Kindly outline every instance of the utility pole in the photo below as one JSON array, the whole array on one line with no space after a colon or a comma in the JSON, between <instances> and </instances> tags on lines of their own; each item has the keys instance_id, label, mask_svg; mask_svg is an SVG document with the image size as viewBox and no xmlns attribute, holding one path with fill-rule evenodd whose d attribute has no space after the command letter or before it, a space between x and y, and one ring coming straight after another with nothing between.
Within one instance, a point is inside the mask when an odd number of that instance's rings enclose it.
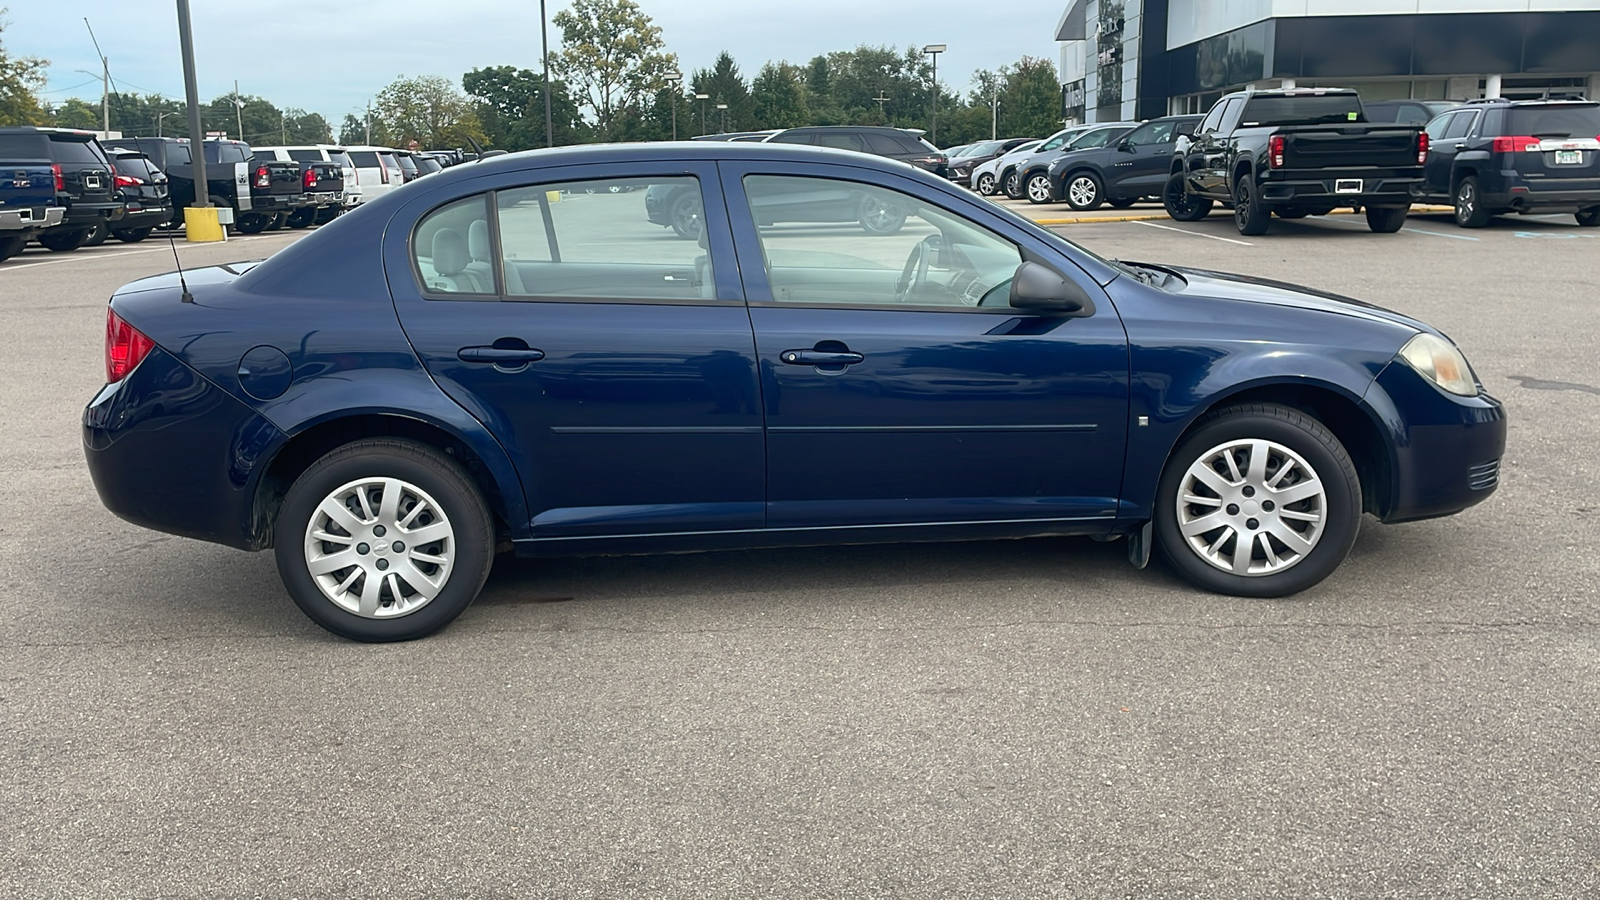
<instances>
[{"instance_id":1,"label":"utility pole","mask_svg":"<svg viewBox=\"0 0 1600 900\"><path fill-rule=\"evenodd\" d=\"M102 115L103 125L102 138L109 139L109 65L108 60L101 51L88 19L85 16L84 21L102 64L102 78L103 82L102 103Z\"/></svg>"},{"instance_id":2,"label":"utility pole","mask_svg":"<svg viewBox=\"0 0 1600 900\"><path fill-rule=\"evenodd\" d=\"M992 108L991 131L991 140L997 139L997 113L999 102L997 90L992 96L991 106Z\"/></svg>"},{"instance_id":3,"label":"utility pole","mask_svg":"<svg viewBox=\"0 0 1600 900\"><path fill-rule=\"evenodd\" d=\"M372 146L371 129L371 104L369 100L366 105L365 128L365 146Z\"/></svg>"},{"instance_id":4,"label":"utility pole","mask_svg":"<svg viewBox=\"0 0 1600 900\"><path fill-rule=\"evenodd\" d=\"M700 103L702 114L702 129L701 134L704 135L707 133L706 120L706 108L705 101L709 98L709 94L700 93L696 93L695 98Z\"/></svg>"},{"instance_id":5,"label":"utility pole","mask_svg":"<svg viewBox=\"0 0 1600 900\"><path fill-rule=\"evenodd\" d=\"M280 145L287 145L286 130L286 111L280 111L281 135Z\"/></svg>"},{"instance_id":6,"label":"utility pole","mask_svg":"<svg viewBox=\"0 0 1600 900\"><path fill-rule=\"evenodd\" d=\"M233 103L236 108L236 123L238 127L238 131L237 140L244 140L244 135L242 125L242 109L245 104L241 101L239 92L238 81L235 79L235 87L233 99Z\"/></svg>"},{"instance_id":7,"label":"utility pole","mask_svg":"<svg viewBox=\"0 0 1600 900\"><path fill-rule=\"evenodd\" d=\"M177 0L181 51L187 102L194 182L200 189L195 192L195 207L210 208L209 192L203 187L208 185L203 144L204 132L202 128L193 47L192 30L189 0Z\"/></svg>"},{"instance_id":8,"label":"utility pole","mask_svg":"<svg viewBox=\"0 0 1600 900\"><path fill-rule=\"evenodd\" d=\"M540 1L542 57L543 73L542 77L544 114L547 147L553 147L553 125L549 62L546 8L545 0Z\"/></svg>"}]
</instances>

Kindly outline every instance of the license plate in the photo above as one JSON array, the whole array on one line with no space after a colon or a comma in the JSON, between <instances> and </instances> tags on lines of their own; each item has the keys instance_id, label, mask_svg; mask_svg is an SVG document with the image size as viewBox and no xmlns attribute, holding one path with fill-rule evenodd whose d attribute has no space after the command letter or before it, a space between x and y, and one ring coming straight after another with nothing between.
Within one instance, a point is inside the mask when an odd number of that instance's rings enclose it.
<instances>
[{"instance_id":1,"label":"license plate","mask_svg":"<svg viewBox=\"0 0 1600 900\"><path fill-rule=\"evenodd\" d=\"M1358 194L1363 192L1363 181L1359 179L1341 179L1336 181L1335 186L1335 194Z\"/></svg>"},{"instance_id":2,"label":"license plate","mask_svg":"<svg viewBox=\"0 0 1600 900\"><path fill-rule=\"evenodd\" d=\"M1582 163L1582 151L1577 150L1563 151L1555 151L1555 163L1559 165L1577 165Z\"/></svg>"}]
</instances>

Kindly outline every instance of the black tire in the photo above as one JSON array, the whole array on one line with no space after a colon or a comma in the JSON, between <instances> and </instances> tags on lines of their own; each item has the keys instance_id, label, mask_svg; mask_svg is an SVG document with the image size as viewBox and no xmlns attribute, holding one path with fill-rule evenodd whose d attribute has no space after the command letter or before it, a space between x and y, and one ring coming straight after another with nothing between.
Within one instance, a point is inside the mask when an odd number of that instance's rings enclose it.
<instances>
[{"instance_id":1,"label":"black tire","mask_svg":"<svg viewBox=\"0 0 1600 900\"><path fill-rule=\"evenodd\" d=\"M1325 579L1347 557L1359 531L1362 508L1359 477L1343 444L1319 421L1295 409L1268 403L1227 407L1206 415L1172 453L1159 485L1154 523L1155 540L1167 560L1185 580L1210 591L1244 597L1281 597L1304 591ZM1235 574L1207 561L1185 538L1180 527L1178 497L1191 466L1229 442L1254 439L1271 442L1300 456L1323 486L1320 534L1308 552L1278 572L1259 575ZM1259 554L1267 561L1257 542L1280 533L1284 519L1271 522L1266 500L1256 510L1229 505L1216 511L1225 518L1215 531L1198 533L1197 540L1216 541L1217 556L1238 544L1238 534L1251 537L1249 563ZM1276 552L1286 556L1293 551L1283 541L1275 541ZM1210 507L1191 503L1187 508L1197 513ZM1312 526L1302 521L1301 535L1309 534ZM1299 473L1291 469L1289 477L1299 479ZM1232 480L1213 468L1224 481ZM1248 474L1247 462L1240 469Z\"/></svg>"},{"instance_id":2,"label":"black tire","mask_svg":"<svg viewBox=\"0 0 1600 900\"><path fill-rule=\"evenodd\" d=\"M1594 207L1587 209L1578 211L1575 215L1578 226L1591 227L1600 226L1600 207Z\"/></svg>"},{"instance_id":3,"label":"black tire","mask_svg":"<svg viewBox=\"0 0 1600 900\"><path fill-rule=\"evenodd\" d=\"M315 220L315 224L320 226L329 223L343 213L342 207L325 207L318 210Z\"/></svg>"},{"instance_id":4,"label":"black tire","mask_svg":"<svg viewBox=\"0 0 1600 900\"><path fill-rule=\"evenodd\" d=\"M1025 188L1025 194L1030 203L1040 205L1054 201L1052 185L1047 174L1040 172L1032 174L1028 177Z\"/></svg>"},{"instance_id":5,"label":"black tire","mask_svg":"<svg viewBox=\"0 0 1600 900\"><path fill-rule=\"evenodd\" d=\"M115 230L111 233L119 240L126 243L138 243L148 238L153 233L153 228L145 227L146 228L128 229L121 229Z\"/></svg>"},{"instance_id":6,"label":"black tire","mask_svg":"<svg viewBox=\"0 0 1600 900\"><path fill-rule=\"evenodd\" d=\"M1092 211L1099 208L1105 199L1101 180L1091 172L1086 171L1070 172L1063 181L1062 193L1069 207L1077 211Z\"/></svg>"},{"instance_id":7,"label":"black tire","mask_svg":"<svg viewBox=\"0 0 1600 900\"><path fill-rule=\"evenodd\" d=\"M1365 216L1371 231L1375 233L1396 233L1403 227L1409 212L1409 206L1393 206L1379 207L1367 206L1365 212Z\"/></svg>"},{"instance_id":8,"label":"black tire","mask_svg":"<svg viewBox=\"0 0 1600 900\"><path fill-rule=\"evenodd\" d=\"M1131 208L1140 198L1134 196L1129 198L1123 198L1111 199L1107 201L1108 205L1115 209L1121 210Z\"/></svg>"},{"instance_id":9,"label":"black tire","mask_svg":"<svg viewBox=\"0 0 1600 900\"><path fill-rule=\"evenodd\" d=\"M2 236L0 240L0 262L4 262L21 252L25 248L29 238L25 236Z\"/></svg>"},{"instance_id":10,"label":"black tire","mask_svg":"<svg viewBox=\"0 0 1600 900\"><path fill-rule=\"evenodd\" d=\"M91 228L88 235L81 246L86 247L95 247L104 244L111 234L108 224L104 222L100 222Z\"/></svg>"},{"instance_id":11,"label":"black tire","mask_svg":"<svg viewBox=\"0 0 1600 900\"><path fill-rule=\"evenodd\" d=\"M271 232L281 230L285 225L290 215L284 212L280 212L271 216L269 221L264 230Z\"/></svg>"},{"instance_id":12,"label":"black tire","mask_svg":"<svg viewBox=\"0 0 1600 900\"><path fill-rule=\"evenodd\" d=\"M288 216L285 223L289 228L302 229L310 227L315 222L318 211L317 207L308 207L297 210Z\"/></svg>"},{"instance_id":13,"label":"black tire","mask_svg":"<svg viewBox=\"0 0 1600 900\"><path fill-rule=\"evenodd\" d=\"M431 446L398 439L367 439L348 444L325 455L298 477L283 500L275 524L275 556L281 579L296 604L312 620L330 632L358 642L387 642L417 639L438 632L462 613L477 596L491 568L495 545L494 523L478 489L458 464ZM365 617L340 606L326 596L309 570L306 555L307 533L319 506L344 486L368 478L394 478L420 489L440 507L450 528L455 559L436 595L413 612L388 618ZM358 534L373 541L365 545L375 558L395 559L393 574L400 575L409 558L378 550L379 541L404 532L397 528L380 536ZM361 576L352 590L366 583ZM432 543L424 546L441 553Z\"/></svg>"},{"instance_id":14,"label":"black tire","mask_svg":"<svg viewBox=\"0 0 1600 900\"><path fill-rule=\"evenodd\" d=\"M987 196L993 196L996 192L997 187L995 176L991 173L986 172L979 176L974 187L980 195Z\"/></svg>"},{"instance_id":15,"label":"black tire","mask_svg":"<svg viewBox=\"0 0 1600 900\"><path fill-rule=\"evenodd\" d=\"M276 217L254 212L247 212L239 215L234 227L240 233L250 235L257 234L268 229Z\"/></svg>"},{"instance_id":16,"label":"black tire","mask_svg":"<svg viewBox=\"0 0 1600 900\"><path fill-rule=\"evenodd\" d=\"M881 197L869 194L862 199L858 214L858 221L863 230L872 235L891 235L897 233L903 226L907 217L906 211L896 203L886 201Z\"/></svg>"},{"instance_id":17,"label":"black tire","mask_svg":"<svg viewBox=\"0 0 1600 900\"><path fill-rule=\"evenodd\" d=\"M669 213L669 220L671 228L678 237L687 240L698 240L703 228L702 209L698 195L692 192L686 192L673 201Z\"/></svg>"},{"instance_id":18,"label":"black tire","mask_svg":"<svg viewBox=\"0 0 1600 900\"><path fill-rule=\"evenodd\" d=\"M72 252L82 246L89 236L91 229L87 228L83 228L70 231L40 234L37 238L40 245L53 252Z\"/></svg>"},{"instance_id":19,"label":"black tire","mask_svg":"<svg viewBox=\"0 0 1600 900\"><path fill-rule=\"evenodd\" d=\"M1465 228L1479 228L1487 225L1493 213L1483 205L1476 176L1467 176L1461 180L1453 193L1454 216L1457 224Z\"/></svg>"},{"instance_id":20,"label":"black tire","mask_svg":"<svg viewBox=\"0 0 1600 900\"><path fill-rule=\"evenodd\" d=\"M1005 196L1012 200L1023 199L1023 187L1021 182L1020 173L1013 170L1005 175L1002 181L1002 186Z\"/></svg>"},{"instance_id":21,"label":"black tire","mask_svg":"<svg viewBox=\"0 0 1600 900\"><path fill-rule=\"evenodd\" d=\"M1188 191L1186 179L1182 173L1172 173L1164 187L1162 196L1163 205L1169 217L1176 221L1192 222L1201 220L1207 217L1213 209L1214 204L1212 200L1195 196Z\"/></svg>"},{"instance_id":22,"label":"black tire","mask_svg":"<svg viewBox=\"0 0 1600 900\"><path fill-rule=\"evenodd\" d=\"M1234 217L1237 230L1241 235L1254 236L1265 234L1269 230L1271 213L1260 201L1259 194L1250 175L1246 172L1236 183L1234 193Z\"/></svg>"}]
</instances>

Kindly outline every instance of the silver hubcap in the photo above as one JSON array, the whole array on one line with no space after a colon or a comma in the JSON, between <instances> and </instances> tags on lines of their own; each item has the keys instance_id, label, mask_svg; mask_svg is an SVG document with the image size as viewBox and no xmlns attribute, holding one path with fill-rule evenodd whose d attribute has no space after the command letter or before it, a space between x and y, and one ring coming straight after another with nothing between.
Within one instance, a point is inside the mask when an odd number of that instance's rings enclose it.
<instances>
[{"instance_id":1,"label":"silver hubcap","mask_svg":"<svg viewBox=\"0 0 1600 900\"><path fill-rule=\"evenodd\" d=\"M1327 511L1325 488L1312 467L1294 451L1272 441L1249 439L1228 442L1208 450L1185 472L1176 500L1179 529L1190 549L1214 567L1241 576L1265 576L1283 571L1302 561L1318 545L1325 526Z\"/></svg>"},{"instance_id":2,"label":"silver hubcap","mask_svg":"<svg viewBox=\"0 0 1600 900\"><path fill-rule=\"evenodd\" d=\"M994 179L992 176L985 174L978 179L978 187L981 193L988 193L992 192L994 184Z\"/></svg>"},{"instance_id":3,"label":"silver hubcap","mask_svg":"<svg viewBox=\"0 0 1600 900\"><path fill-rule=\"evenodd\" d=\"M1029 190L1030 198L1042 202L1050 199L1050 193L1048 179L1037 176L1029 182Z\"/></svg>"},{"instance_id":4,"label":"silver hubcap","mask_svg":"<svg viewBox=\"0 0 1600 900\"><path fill-rule=\"evenodd\" d=\"M863 219L868 226L875 229L887 228L894 223L896 216L895 210L881 201L868 199L864 208Z\"/></svg>"},{"instance_id":5,"label":"silver hubcap","mask_svg":"<svg viewBox=\"0 0 1600 900\"><path fill-rule=\"evenodd\" d=\"M451 524L440 505L415 485L393 478L369 478L348 483L331 493L316 509L305 534L305 557L309 573L326 598L346 611L367 618L395 618L416 612L436 597L449 578L456 552Z\"/></svg>"},{"instance_id":6,"label":"silver hubcap","mask_svg":"<svg viewBox=\"0 0 1600 900\"><path fill-rule=\"evenodd\" d=\"M1095 199L1095 189L1094 182L1086 177L1080 177L1072 181L1069 187L1069 197L1075 205L1087 205Z\"/></svg>"},{"instance_id":7,"label":"silver hubcap","mask_svg":"<svg viewBox=\"0 0 1600 900\"><path fill-rule=\"evenodd\" d=\"M1474 192L1471 185L1463 184L1459 190L1457 203L1458 217L1462 219L1470 218L1474 211Z\"/></svg>"}]
</instances>

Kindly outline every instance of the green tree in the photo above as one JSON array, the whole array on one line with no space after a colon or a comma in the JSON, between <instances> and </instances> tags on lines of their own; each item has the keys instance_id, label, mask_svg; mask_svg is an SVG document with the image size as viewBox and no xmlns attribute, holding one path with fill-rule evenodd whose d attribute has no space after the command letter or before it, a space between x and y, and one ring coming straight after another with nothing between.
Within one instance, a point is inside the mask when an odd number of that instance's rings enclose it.
<instances>
[{"instance_id":1,"label":"green tree","mask_svg":"<svg viewBox=\"0 0 1600 900\"><path fill-rule=\"evenodd\" d=\"M91 105L80 98L68 98L50 110L50 123L55 127L98 130L102 124L99 103Z\"/></svg>"},{"instance_id":2,"label":"green tree","mask_svg":"<svg viewBox=\"0 0 1600 900\"><path fill-rule=\"evenodd\" d=\"M546 146L543 109L543 80L537 72L510 66L493 66L469 71L463 75L462 85L472 99L489 147L516 151ZM576 144L584 138L581 116L564 83L553 81L551 97L552 121L556 145Z\"/></svg>"},{"instance_id":3,"label":"green tree","mask_svg":"<svg viewBox=\"0 0 1600 900\"><path fill-rule=\"evenodd\" d=\"M785 62L776 64L768 62L760 71L752 86L753 127L758 129L789 128L809 124L811 118L802 71Z\"/></svg>"},{"instance_id":4,"label":"green tree","mask_svg":"<svg viewBox=\"0 0 1600 900\"><path fill-rule=\"evenodd\" d=\"M46 124L49 119L37 96L45 82L44 72L49 62L38 58L9 56L0 40L0 125L33 125ZM4 18L7 9L0 6L0 36L6 25Z\"/></svg>"},{"instance_id":5,"label":"green tree","mask_svg":"<svg viewBox=\"0 0 1600 900\"><path fill-rule=\"evenodd\" d=\"M692 74L691 82L695 93L708 95L709 115L706 126L709 131L714 132L747 130L753 118L753 107L750 90L731 55L724 50L717 58L710 70L698 70ZM715 109L718 104L726 104L727 110Z\"/></svg>"},{"instance_id":6,"label":"green tree","mask_svg":"<svg viewBox=\"0 0 1600 900\"><path fill-rule=\"evenodd\" d=\"M661 31L633 0L574 0L570 8L557 13L552 20L562 31L564 46L551 62L554 70L572 89L580 106L592 113L596 136L602 140L617 140L632 124L622 120L639 116L646 98L666 85L663 76L677 67L676 57L665 52Z\"/></svg>"},{"instance_id":7,"label":"green tree","mask_svg":"<svg viewBox=\"0 0 1600 900\"><path fill-rule=\"evenodd\" d=\"M472 103L449 79L438 76L422 76L414 78L401 77L383 89L374 101L375 114L385 123L386 136L397 146L407 145L415 139L423 149L453 148L465 145L469 137L482 143L485 136Z\"/></svg>"},{"instance_id":8,"label":"green tree","mask_svg":"<svg viewBox=\"0 0 1600 900\"><path fill-rule=\"evenodd\" d=\"M1000 70L1006 82L1000 99L999 118L1001 135L1044 137L1060 129L1062 121L1061 87L1055 66L1047 60L1025 56L1016 63Z\"/></svg>"}]
</instances>

